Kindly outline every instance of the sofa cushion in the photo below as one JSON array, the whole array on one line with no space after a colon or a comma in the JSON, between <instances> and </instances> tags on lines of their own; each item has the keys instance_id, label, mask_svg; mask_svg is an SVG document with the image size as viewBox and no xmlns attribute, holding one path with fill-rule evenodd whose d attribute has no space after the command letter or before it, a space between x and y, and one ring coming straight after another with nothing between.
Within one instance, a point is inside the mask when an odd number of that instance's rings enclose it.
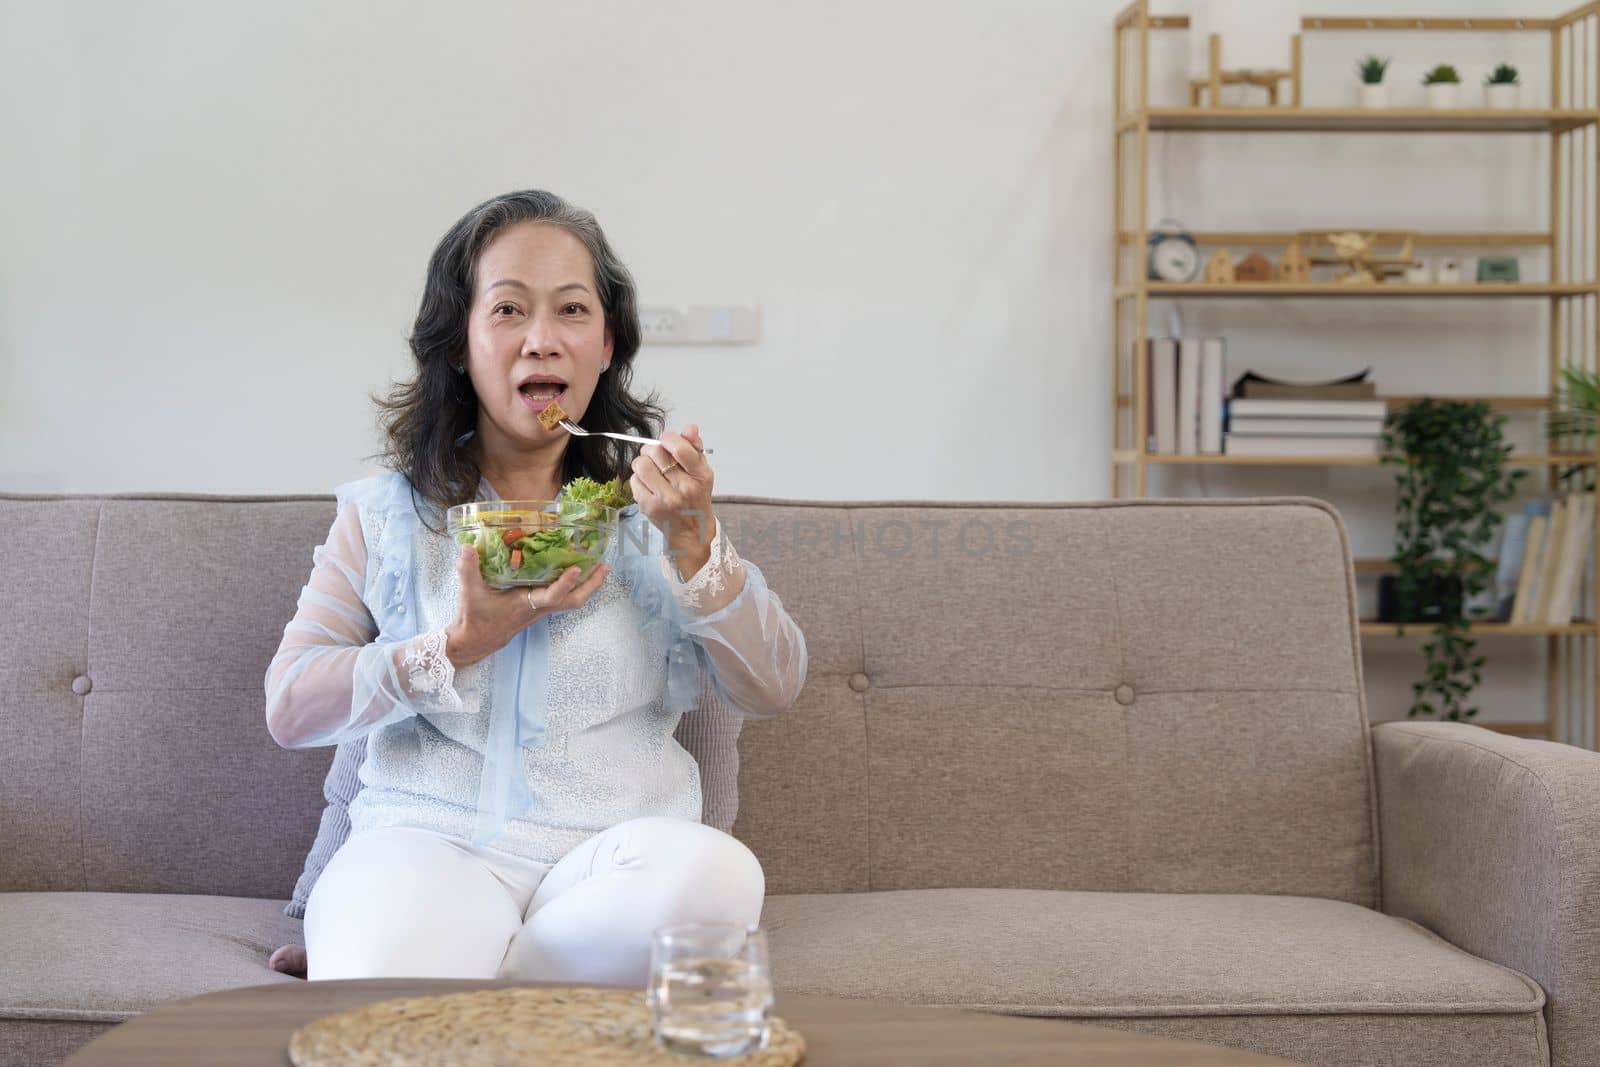
<instances>
[{"instance_id":1,"label":"sofa cushion","mask_svg":"<svg viewBox=\"0 0 1600 1067\"><path fill-rule=\"evenodd\" d=\"M1341 901L1288 896L1132 894L990 889L945 889L768 897L762 920L770 932L774 980L779 990L876 998L1078 1020L1245 1048L1313 1064L1370 1062L1350 1056L1353 1047L1381 1051L1386 1064L1547 1063L1542 990L1525 975L1471 956L1415 924Z\"/></svg>"},{"instance_id":2,"label":"sofa cushion","mask_svg":"<svg viewBox=\"0 0 1600 1067\"><path fill-rule=\"evenodd\" d=\"M771 893L936 889L978 885L1022 889L1306 896L1378 907L1375 816L1350 547L1337 511L1310 498L1154 499L1029 505L974 502L822 505L731 497L717 505L724 527L741 553L756 561L815 647L802 703L786 716L748 724L741 738L740 836L763 862Z\"/></svg>"},{"instance_id":3,"label":"sofa cushion","mask_svg":"<svg viewBox=\"0 0 1600 1067\"><path fill-rule=\"evenodd\" d=\"M267 957L278 945L300 941L301 922L284 916L282 900L158 894L82 893L0 893L0 1029L13 1019L116 1023L164 1002L235 987L296 980L267 968Z\"/></svg>"},{"instance_id":4,"label":"sofa cushion","mask_svg":"<svg viewBox=\"0 0 1600 1067\"><path fill-rule=\"evenodd\" d=\"M334 510L332 499L167 497L33 498L0 496L0 536L6 544L28 544L50 530L50 566L14 552L0 556L0 596L12 609L0 623L0 729L22 743L0 746L0 890L31 891L58 889L147 893L198 892L241 897L288 896L322 810L319 787L333 750L287 752L265 732L263 677Z\"/></svg>"}]
</instances>

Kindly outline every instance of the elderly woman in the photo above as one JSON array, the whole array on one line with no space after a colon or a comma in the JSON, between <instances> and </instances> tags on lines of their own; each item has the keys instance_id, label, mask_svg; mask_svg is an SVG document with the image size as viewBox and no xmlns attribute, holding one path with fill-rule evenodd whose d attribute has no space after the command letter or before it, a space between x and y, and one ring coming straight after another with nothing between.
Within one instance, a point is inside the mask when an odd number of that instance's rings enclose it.
<instances>
[{"instance_id":1,"label":"elderly woman","mask_svg":"<svg viewBox=\"0 0 1600 1067\"><path fill-rule=\"evenodd\" d=\"M592 216L543 191L504 194L472 209L434 249L411 341L417 375L383 400L390 472L339 487L337 515L266 676L266 726L277 743L292 748L366 739L360 791L349 807L351 834L318 878L306 905L305 938L311 979L389 976L494 977L643 985L653 928L694 920L759 921L765 880L754 854L726 833L702 823L701 781L695 760L673 737L680 717L708 692L745 717L769 717L792 706L807 674L805 639L755 565L739 558L712 510L713 471L696 425L661 434L662 409L628 390L640 334L633 282ZM549 587L500 590L484 582L473 547L455 545L443 525L447 507L472 500L555 500L576 477L625 480L632 494L600 563L587 574L571 566ZM538 416L553 399L580 427L661 438L641 448L545 426Z\"/></svg>"}]
</instances>

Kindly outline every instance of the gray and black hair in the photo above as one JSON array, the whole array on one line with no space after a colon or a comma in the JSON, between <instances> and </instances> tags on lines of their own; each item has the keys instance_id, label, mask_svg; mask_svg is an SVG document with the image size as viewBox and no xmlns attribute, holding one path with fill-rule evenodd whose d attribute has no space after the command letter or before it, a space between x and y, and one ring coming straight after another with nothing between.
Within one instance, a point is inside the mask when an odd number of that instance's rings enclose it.
<instances>
[{"instance_id":1,"label":"gray and black hair","mask_svg":"<svg viewBox=\"0 0 1600 1067\"><path fill-rule=\"evenodd\" d=\"M613 342L613 353L580 423L583 427L659 438L665 415L656 393L637 399L628 391L641 335L635 287L630 272L612 249L594 215L546 191L528 190L499 195L472 208L446 233L430 256L421 302L408 343L417 365L415 378L395 385L386 397L373 396L387 441L377 458L409 478L415 495L439 511L477 498L481 472L471 450L457 446L457 440L477 427L478 399L467 375L456 374L454 366L466 359L469 321L479 254L501 230L521 222L540 222L560 227L586 246L593 264L598 295ZM569 438L563 456L562 482L584 475L601 481L629 477L637 446L597 436Z\"/></svg>"}]
</instances>

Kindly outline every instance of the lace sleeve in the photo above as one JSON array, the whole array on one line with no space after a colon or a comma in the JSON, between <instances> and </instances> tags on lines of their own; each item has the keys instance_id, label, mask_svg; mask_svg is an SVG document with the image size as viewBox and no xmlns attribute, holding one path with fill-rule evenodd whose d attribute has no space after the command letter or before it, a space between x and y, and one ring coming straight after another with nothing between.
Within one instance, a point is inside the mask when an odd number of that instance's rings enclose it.
<instances>
[{"instance_id":1,"label":"lace sleeve","mask_svg":"<svg viewBox=\"0 0 1600 1067\"><path fill-rule=\"evenodd\" d=\"M462 710L460 697L455 688L455 668L447 653L447 636L444 629L419 635L411 641L402 643L403 686L408 696L415 702L427 697L435 698L444 705L446 710Z\"/></svg>"},{"instance_id":2,"label":"lace sleeve","mask_svg":"<svg viewBox=\"0 0 1600 1067\"><path fill-rule=\"evenodd\" d=\"M274 739L286 749L336 744L414 714L474 711L457 688L443 630L421 634L404 642L377 642L377 627L362 597L368 556L357 504L344 501L325 542L313 551L313 569L265 677L267 728Z\"/></svg>"},{"instance_id":3,"label":"lace sleeve","mask_svg":"<svg viewBox=\"0 0 1600 1067\"><path fill-rule=\"evenodd\" d=\"M740 558L716 517L709 560L693 575L683 581L672 561L664 553L660 566L679 604L684 631L700 643L716 669L716 678L734 705L747 717L769 717L792 707L805 680L808 658L803 634L766 583L758 566Z\"/></svg>"},{"instance_id":4,"label":"lace sleeve","mask_svg":"<svg viewBox=\"0 0 1600 1067\"><path fill-rule=\"evenodd\" d=\"M744 576L740 558L722 531L719 518L714 517L715 526L708 561L685 582L674 560L667 554L663 554L663 572L673 584L679 602L687 612L697 615L708 615L730 604L742 590Z\"/></svg>"}]
</instances>

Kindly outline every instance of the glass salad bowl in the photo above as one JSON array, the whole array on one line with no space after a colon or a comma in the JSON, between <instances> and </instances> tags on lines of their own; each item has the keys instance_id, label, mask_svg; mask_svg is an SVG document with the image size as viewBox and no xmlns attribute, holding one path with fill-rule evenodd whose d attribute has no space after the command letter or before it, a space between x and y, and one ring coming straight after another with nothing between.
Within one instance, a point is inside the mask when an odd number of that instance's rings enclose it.
<instances>
[{"instance_id":1,"label":"glass salad bowl","mask_svg":"<svg viewBox=\"0 0 1600 1067\"><path fill-rule=\"evenodd\" d=\"M602 559L616 527L618 509L593 502L577 504L563 500L492 500L466 503L447 509L447 530L456 544L472 544L478 553L480 573L489 586L502 589L523 586L551 585L568 567L578 567L585 579Z\"/></svg>"}]
</instances>

